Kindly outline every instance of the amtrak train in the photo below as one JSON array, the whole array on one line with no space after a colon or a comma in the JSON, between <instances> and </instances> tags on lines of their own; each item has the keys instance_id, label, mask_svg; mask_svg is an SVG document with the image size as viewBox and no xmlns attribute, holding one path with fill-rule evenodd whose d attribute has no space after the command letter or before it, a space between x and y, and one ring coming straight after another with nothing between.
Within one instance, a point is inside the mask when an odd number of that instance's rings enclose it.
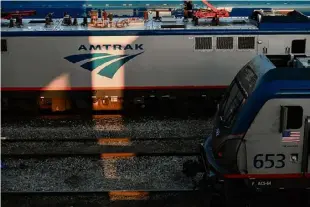
<instances>
[{"instance_id":1,"label":"amtrak train","mask_svg":"<svg viewBox=\"0 0 310 207\"><path fill-rule=\"evenodd\" d=\"M240 67L257 55L262 54L271 55L278 54L285 55L289 54L304 55L310 54L310 18L300 12L293 10L254 10L249 17L230 17L220 18L217 24L208 19L200 19L196 22L182 18L177 18L169 11L146 9L144 18L123 18L117 17L106 20L95 10L91 12L91 17L85 18L74 18L74 14L66 14L63 18L41 19L35 16L22 20L22 24L11 19L1 21L1 60L2 75L1 73L2 110L13 110L20 109L35 112L45 111L58 112L89 109L96 110L120 110L129 105L145 107L166 100L177 104L200 103L207 107L214 108Z\"/></svg>"},{"instance_id":2,"label":"amtrak train","mask_svg":"<svg viewBox=\"0 0 310 207\"><path fill-rule=\"evenodd\" d=\"M205 173L204 180L208 181L212 180L212 185L220 183L225 186L227 197L231 198L231 194L237 195L243 189L261 190L274 189L310 189L310 183L310 93L310 56L276 55L258 55L242 68L234 78L222 101L219 105L214 120L214 130L201 146L202 159L198 162L185 162L184 171L188 176L193 176L200 171ZM241 193L241 197L246 195Z\"/></svg>"}]
</instances>

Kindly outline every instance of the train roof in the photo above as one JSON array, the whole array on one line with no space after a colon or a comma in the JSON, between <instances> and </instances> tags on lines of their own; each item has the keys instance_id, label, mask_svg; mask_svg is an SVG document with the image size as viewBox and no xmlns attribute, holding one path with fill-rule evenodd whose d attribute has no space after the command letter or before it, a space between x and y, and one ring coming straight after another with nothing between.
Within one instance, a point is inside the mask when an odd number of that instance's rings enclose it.
<instances>
[{"instance_id":1,"label":"train roof","mask_svg":"<svg viewBox=\"0 0 310 207\"><path fill-rule=\"evenodd\" d=\"M267 72L262 78L261 81L263 81L265 83L275 81L301 81L299 80L309 81L310 84L310 68L298 68L286 67L284 68L276 68ZM309 88L310 90L310 86L309 84Z\"/></svg>"},{"instance_id":2,"label":"train roof","mask_svg":"<svg viewBox=\"0 0 310 207\"><path fill-rule=\"evenodd\" d=\"M115 0L111 1L105 0L89 0L65 1L59 0L49 1L45 0L29 1L20 1L2 0L2 7L7 8L14 8L19 7L27 8L31 7L42 8L51 8L68 7L75 8L86 7L95 8L105 6L111 8L121 8L121 9L134 7L135 8L151 7L152 8L168 8L181 7L185 4L183 0L170 0L166 1L156 0L131 1L125 0ZM215 6L226 6L242 8L252 8L266 6L277 8L304 8L310 5L309 1L305 0L284 1L282 0L254 0L250 1L244 0L211 0L210 2ZM206 5L200 0L192 0L193 4L195 8L202 7Z\"/></svg>"},{"instance_id":3,"label":"train roof","mask_svg":"<svg viewBox=\"0 0 310 207\"><path fill-rule=\"evenodd\" d=\"M273 88L273 93L276 94L280 91L287 90L302 90L303 94L305 89L308 90L310 96L310 56L298 57L294 58L291 67L276 66L268 57L263 55L259 55L259 56L252 60L250 64L255 71L258 77L256 86L255 88L257 89L261 87L267 89L271 84Z\"/></svg>"},{"instance_id":4,"label":"train roof","mask_svg":"<svg viewBox=\"0 0 310 207\"><path fill-rule=\"evenodd\" d=\"M293 99L297 98L310 99L310 57L305 57L295 58L295 63L293 67L278 67L273 64L265 55L260 55L252 61L258 63L260 59L261 61L260 67L255 68L255 72L258 72L258 78L255 86L244 107L242 111L238 116L237 122L239 123L232 131L233 134L241 134L245 132L248 128L255 117L257 113L265 103L269 100L277 98L282 98Z\"/></svg>"},{"instance_id":5,"label":"train roof","mask_svg":"<svg viewBox=\"0 0 310 207\"><path fill-rule=\"evenodd\" d=\"M270 90L270 93L265 93L268 98L270 95L275 97L282 96L293 97L299 97L301 96L310 98L310 68L277 68L267 72L260 81L259 85L261 85L264 90Z\"/></svg>"},{"instance_id":6,"label":"train roof","mask_svg":"<svg viewBox=\"0 0 310 207\"><path fill-rule=\"evenodd\" d=\"M225 34L229 33L234 34L251 34L260 33L273 34L290 33L294 34L303 33L310 33L310 18L307 16L295 10L270 10L266 11L262 10L254 10L250 17L232 17L220 18L220 25L216 26L210 26L211 19L206 19L200 20L199 25L196 27L192 21L184 22L182 17L177 19L175 16L163 16L161 21L150 20L146 22L140 17L135 18L119 16L121 17L114 17L112 27L93 26L90 24L87 26L82 26L83 18L77 18L78 25L74 26L68 26L63 24L63 18L53 19L53 24L46 26L45 23L45 19L23 19L23 27L9 27L10 23L9 20L1 20L1 32L2 36L44 35L57 35L67 34L63 36L88 35L128 35L173 34L177 34L181 35L190 34L196 34L207 35L212 33ZM262 18L260 21L256 21L254 15L261 13ZM129 25L121 23L127 21ZM88 18L88 22L90 22L90 18ZM74 18L72 15L72 22Z\"/></svg>"}]
</instances>

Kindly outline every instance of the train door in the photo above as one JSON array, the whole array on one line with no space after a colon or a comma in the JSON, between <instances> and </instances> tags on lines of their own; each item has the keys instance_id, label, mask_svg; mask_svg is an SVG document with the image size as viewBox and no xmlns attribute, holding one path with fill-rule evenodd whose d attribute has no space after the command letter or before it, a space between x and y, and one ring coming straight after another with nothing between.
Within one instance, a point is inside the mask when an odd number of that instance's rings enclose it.
<instances>
[{"instance_id":1,"label":"train door","mask_svg":"<svg viewBox=\"0 0 310 207\"><path fill-rule=\"evenodd\" d=\"M288 42L287 36L283 35L259 35L258 38L258 52L259 54L272 55L283 55L287 54L287 49L286 51L287 45L287 40Z\"/></svg>"},{"instance_id":2,"label":"train door","mask_svg":"<svg viewBox=\"0 0 310 207\"><path fill-rule=\"evenodd\" d=\"M303 116L304 112L303 108L306 108L309 104L309 100L299 99L272 99L265 103L255 118L245 136L245 144L247 156L247 170L249 174L263 174L267 176L271 174L276 175L281 175L282 177L289 176L293 174L297 174L301 175L301 166L303 143L304 120Z\"/></svg>"},{"instance_id":3,"label":"train door","mask_svg":"<svg viewBox=\"0 0 310 207\"><path fill-rule=\"evenodd\" d=\"M258 38L258 52L259 54L274 55L286 55L291 54L302 55L306 53L307 52L306 47L307 42L305 37L296 38L295 36L285 35L259 35Z\"/></svg>"}]
</instances>

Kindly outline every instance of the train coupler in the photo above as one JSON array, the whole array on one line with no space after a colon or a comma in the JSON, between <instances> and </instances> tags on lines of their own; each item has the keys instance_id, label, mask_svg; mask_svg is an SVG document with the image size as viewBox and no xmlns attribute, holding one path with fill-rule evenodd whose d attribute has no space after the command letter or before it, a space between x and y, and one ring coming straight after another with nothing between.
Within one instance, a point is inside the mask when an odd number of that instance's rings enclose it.
<instances>
[{"instance_id":1,"label":"train coupler","mask_svg":"<svg viewBox=\"0 0 310 207\"><path fill-rule=\"evenodd\" d=\"M204 167L202 163L197 161L191 160L189 160L184 163L183 164L183 168L182 172L188 177L195 177L198 173L203 172L204 172Z\"/></svg>"}]
</instances>

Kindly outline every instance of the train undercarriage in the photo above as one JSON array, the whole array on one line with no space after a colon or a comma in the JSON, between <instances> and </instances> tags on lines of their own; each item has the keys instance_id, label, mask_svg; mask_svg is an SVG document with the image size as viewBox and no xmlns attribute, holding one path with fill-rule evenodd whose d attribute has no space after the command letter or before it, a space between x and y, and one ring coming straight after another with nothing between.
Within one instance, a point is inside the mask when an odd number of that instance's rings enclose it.
<instances>
[{"instance_id":1,"label":"train undercarriage","mask_svg":"<svg viewBox=\"0 0 310 207\"><path fill-rule=\"evenodd\" d=\"M214 111L217 102L220 98L225 89L209 89L205 90L201 89L195 90L181 89L183 90L129 90L123 91L119 90L101 91L28 91L3 91L1 99L2 107L2 112L15 113L29 113L33 114L48 113L71 113L90 112L123 111L127 111L133 109L165 109L171 107L181 108L184 110L197 107L207 109Z\"/></svg>"}]
</instances>

